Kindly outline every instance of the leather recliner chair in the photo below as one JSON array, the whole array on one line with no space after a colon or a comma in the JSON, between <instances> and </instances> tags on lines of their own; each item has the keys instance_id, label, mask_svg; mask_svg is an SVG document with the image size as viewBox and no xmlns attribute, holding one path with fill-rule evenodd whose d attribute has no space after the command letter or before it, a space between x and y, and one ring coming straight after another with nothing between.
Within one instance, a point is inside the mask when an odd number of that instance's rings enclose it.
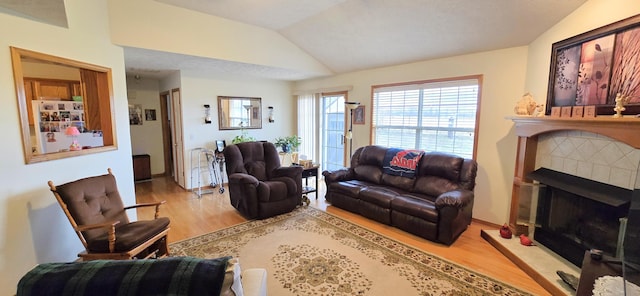
<instances>
[{"instance_id":1,"label":"leather recliner chair","mask_svg":"<svg viewBox=\"0 0 640 296\"><path fill-rule=\"evenodd\" d=\"M279 155L274 144L269 142L245 142L227 146L223 151L225 158L231 204L247 219L262 219L289 212L301 203L302 189L302 174L303 168L299 166L285 167L281 166Z\"/></svg>"}]
</instances>

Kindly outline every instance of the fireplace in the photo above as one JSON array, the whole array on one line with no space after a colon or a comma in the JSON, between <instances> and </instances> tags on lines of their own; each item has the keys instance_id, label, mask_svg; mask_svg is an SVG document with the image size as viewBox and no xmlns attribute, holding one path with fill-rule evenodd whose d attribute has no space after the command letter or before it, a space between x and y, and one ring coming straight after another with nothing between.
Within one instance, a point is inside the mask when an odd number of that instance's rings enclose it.
<instances>
[{"instance_id":1,"label":"fireplace","mask_svg":"<svg viewBox=\"0 0 640 296\"><path fill-rule=\"evenodd\" d=\"M531 189L530 185L533 181L529 175L539 167L545 167L560 171L557 167L554 159L545 164L537 163L539 155L545 151L538 151L538 143L544 143L547 136L559 132L569 135L587 133L592 133L599 137L606 138L614 142L626 144L634 150L640 151L640 118L631 117L613 118L606 116L591 118L565 118L514 116L507 119L514 121L514 131L517 138L517 147L509 215L509 226L515 234L521 233L522 226L519 214L521 202L526 202L526 198L520 198ZM552 258L559 257L554 255L548 257L553 263L543 260L528 260L529 253L541 254L535 250L545 253L542 248L531 251L513 251L500 243L499 234L495 238L488 232L483 231L482 235L486 239L554 295L571 294L566 291L567 287L562 285L556 274L555 263L565 264ZM638 173L630 173L626 186L616 178L625 174L611 173L609 180L604 180L600 175L603 171L599 165L594 165L584 170L578 165L574 175L625 188L636 188L640 183ZM577 269L574 275L579 276L579 269L573 264L562 258L566 262L568 269ZM640 170L637 161L624 161L620 162L631 166L635 162L636 167L630 171ZM566 150L568 156L581 148L567 149L563 144L561 148ZM601 158L591 156L585 158L600 161L606 159L610 155L605 155ZM584 171L598 172L596 176L585 176ZM640 190L636 201L640 202ZM567 239L575 242L575 237ZM548 265L539 265L540 261ZM570 194L559 192L560 197L564 194ZM537 236L544 231L538 231ZM590 227L591 232L596 228ZM543 199L548 197L544 194Z\"/></svg>"},{"instance_id":2,"label":"fireplace","mask_svg":"<svg viewBox=\"0 0 640 296\"><path fill-rule=\"evenodd\" d=\"M620 256L621 239L620 235L621 219L628 215L632 190L610 185L544 168L540 168L530 173L528 177L545 185L539 191L534 234L535 240L552 250L556 253L580 268L585 250L598 249L611 256L616 257Z\"/></svg>"}]
</instances>

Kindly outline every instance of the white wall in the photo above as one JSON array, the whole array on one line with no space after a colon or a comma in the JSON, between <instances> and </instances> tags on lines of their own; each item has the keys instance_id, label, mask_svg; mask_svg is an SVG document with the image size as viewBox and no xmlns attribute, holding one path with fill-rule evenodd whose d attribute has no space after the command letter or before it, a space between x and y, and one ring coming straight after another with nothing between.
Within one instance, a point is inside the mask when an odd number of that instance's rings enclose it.
<instances>
[{"instance_id":1,"label":"white wall","mask_svg":"<svg viewBox=\"0 0 640 296\"><path fill-rule=\"evenodd\" d=\"M165 115L161 113L159 93L159 81L154 79L127 77L127 83L128 103L141 106L144 113L146 109L153 109L156 113L156 121L147 121L143 113L143 125L130 125L131 143L131 147L133 155L144 154L150 154L151 175L155 175L165 173L164 162L164 153L162 127L162 117Z\"/></svg>"},{"instance_id":2,"label":"white wall","mask_svg":"<svg viewBox=\"0 0 640 296\"><path fill-rule=\"evenodd\" d=\"M232 78L208 78L192 77L187 73L182 73L181 80L182 113L183 119L185 157L184 161L185 167L185 185L191 189L190 180L191 173L190 164L190 151L195 148L206 148L215 150L215 140L226 140L227 144L231 144L231 139L240 134L240 130L226 130L222 131L218 129L217 96L226 96L257 97L262 98L262 129L247 129L248 135L260 140L274 141L276 137L292 135L296 133L296 125L295 103L292 94L291 82L268 80L252 80ZM205 112L204 105L208 103L211 107L212 124L204 123ZM267 121L268 112L267 106L273 106L277 119L273 124Z\"/></svg>"},{"instance_id":3,"label":"white wall","mask_svg":"<svg viewBox=\"0 0 640 296\"><path fill-rule=\"evenodd\" d=\"M526 46L507 49L408 64L340 75L329 78L297 82L295 90L326 88L344 85L353 85L353 90L348 93L349 101L357 101L366 106L366 125L354 125L354 148L370 144L369 138L371 106L371 85L483 74L483 80L481 96L477 159L479 164L474 211L474 218L501 224L507 221L508 215L511 187L513 177L516 142L516 137L510 127L510 122L503 118L513 114L514 103L523 95L527 51Z\"/></svg>"},{"instance_id":4,"label":"white wall","mask_svg":"<svg viewBox=\"0 0 640 296\"><path fill-rule=\"evenodd\" d=\"M0 124L3 128L2 141L0 148L0 295L14 295L19 278L38 263L43 262L75 260L78 251L82 250L81 244L47 186L48 179L58 184L87 176L107 173L106 168L111 167L116 175L119 188L127 205L134 202L134 189L128 121L123 51L110 43L106 1L97 0L66 0L65 4L69 22L69 29L49 25L0 13L0 79ZM118 150L83 156L26 165L24 161L16 95L10 56L9 46L13 46L112 68L113 74L113 93Z\"/></svg>"}]
</instances>

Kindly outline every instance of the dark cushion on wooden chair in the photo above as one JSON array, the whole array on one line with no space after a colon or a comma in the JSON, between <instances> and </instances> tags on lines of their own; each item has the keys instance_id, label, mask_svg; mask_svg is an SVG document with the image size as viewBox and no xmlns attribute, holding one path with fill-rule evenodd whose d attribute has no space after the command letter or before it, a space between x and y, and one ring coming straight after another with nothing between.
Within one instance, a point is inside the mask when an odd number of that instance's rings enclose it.
<instances>
[{"instance_id":1,"label":"dark cushion on wooden chair","mask_svg":"<svg viewBox=\"0 0 640 296\"><path fill-rule=\"evenodd\" d=\"M168 243L166 237L169 230L170 219L166 217L159 217L159 208L165 201L138 204L125 207L117 188L116 179L109 168L108 174L84 178L57 186L51 181L47 182L50 188L86 250L78 254L84 260L109 259L123 259L164 257L169 255ZM141 207L155 207L154 219L130 222L126 210L134 210Z\"/></svg>"},{"instance_id":2,"label":"dark cushion on wooden chair","mask_svg":"<svg viewBox=\"0 0 640 296\"><path fill-rule=\"evenodd\" d=\"M57 186L56 189L63 201L66 203L70 213L75 218L77 225L86 225L117 221L122 225L128 224L129 220L125 212L122 200L117 188L115 177L109 174L81 179ZM82 232L85 238L88 242L93 240L98 237L105 235L105 229L95 229Z\"/></svg>"},{"instance_id":3,"label":"dark cushion on wooden chair","mask_svg":"<svg viewBox=\"0 0 640 296\"><path fill-rule=\"evenodd\" d=\"M124 252L137 246L153 237L167 228L170 222L169 218L165 217L159 217L159 219L133 222L120 226L116 226L116 237L115 252ZM89 252L109 252L108 234L106 232L87 241Z\"/></svg>"}]
</instances>

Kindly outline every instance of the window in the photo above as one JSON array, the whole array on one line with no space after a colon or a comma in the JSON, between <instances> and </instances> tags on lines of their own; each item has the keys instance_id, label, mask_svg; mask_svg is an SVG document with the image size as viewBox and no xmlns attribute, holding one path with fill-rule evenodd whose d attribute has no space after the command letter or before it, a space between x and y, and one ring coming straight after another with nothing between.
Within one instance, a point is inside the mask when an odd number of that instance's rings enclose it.
<instances>
[{"instance_id":1,"label":"window","mask_svg":"<svg viewBox=\"0 0 640 296\"><path fill-rule=\"evenodd\" d=\"M372 117L373 143L382 146L445 152L452 153L467 158L474 158L476 144L477 118L479 102L479 92L481 81L481 76L475 76L443 80L414 82L403 84L373 86L373 104Z\"/></svg>"},{"instance_id":2,"label":"window","mask_svg":"<svg viewBox=\"0 0 640 296\"><path fill-rule=\"evenodd\" d=\"M117 150L115 131L111 69L104 67L18 48L10 46L13 65L13 70L21 124L25 162L29 164L113 150Z\"/></svg>"}]
</instances>

